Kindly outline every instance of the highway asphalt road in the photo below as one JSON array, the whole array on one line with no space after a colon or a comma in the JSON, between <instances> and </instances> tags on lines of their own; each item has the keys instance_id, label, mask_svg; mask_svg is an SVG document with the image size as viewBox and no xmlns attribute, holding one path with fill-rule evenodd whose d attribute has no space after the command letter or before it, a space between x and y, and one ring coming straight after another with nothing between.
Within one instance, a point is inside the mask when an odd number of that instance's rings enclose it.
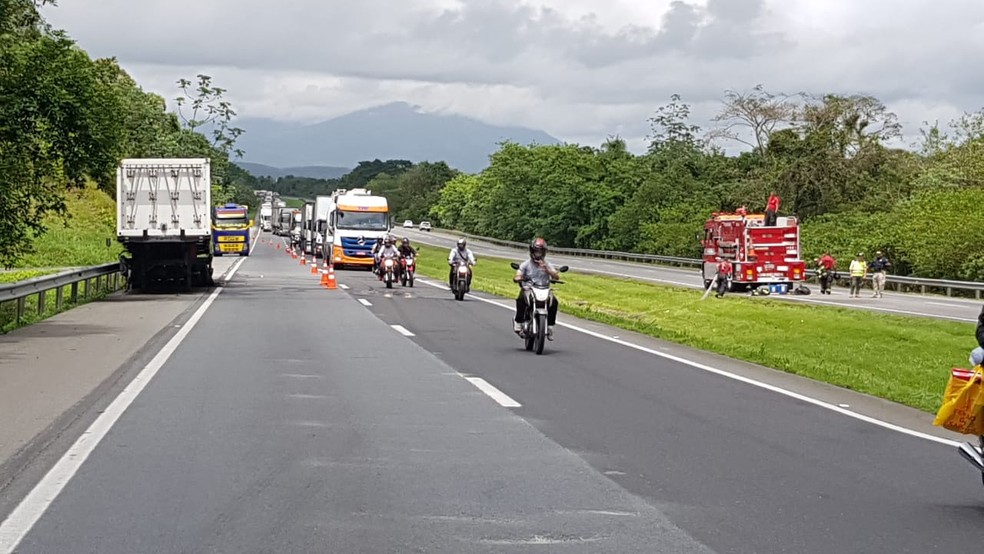
<instances>
[{"instance_id":1,"label":"highway asphalt road","mask_svg":"<svg viewBox=\"0 0 984 554\"><path fill-rule=\"evenodd\" d=\"M875 311L885 313L938 318L966 322L976 322L982 306L981 302L965 299L907 293L885 292L883 298L877 299L871 298L871 289L866 289L861 298L851 299L846 288L836 286L830 295L819 295L819 285L809 284L812 294L807 296L789 295L773 295L769 297L793 301ZM698 268L679 268L610 260L547 254L552 262L559 265L566 264L576 271L702 289L702 279ZM393 231L399 236L407 236L413 241L449 248L454 245L458 237L444 232L424 232L414 229L397 228ZM469 239L469 246L477 256L482 255L520 259L527 255L525 251Z\"/></svg>"},{"instance_id":2,"label":"highway asphalt road","mask_svg":"<svg viewBox=\"0 0 984 554\"><path fill-rule=\"evenodd\" d=\"M563 327L541 357L525 351L510 327L511 310L472 298L459 302L427 278L412 289L386 289L365 272L338 271L340 290L322 290L306 268L267 245L246 260L163 365L74 474L59 469L0 526L0 548L20 539L19 552L678 552L964 552L978 549L984 536L984 493L980 476L948 446L853 419L813 405Z\"/></svg>"}]
</instances>

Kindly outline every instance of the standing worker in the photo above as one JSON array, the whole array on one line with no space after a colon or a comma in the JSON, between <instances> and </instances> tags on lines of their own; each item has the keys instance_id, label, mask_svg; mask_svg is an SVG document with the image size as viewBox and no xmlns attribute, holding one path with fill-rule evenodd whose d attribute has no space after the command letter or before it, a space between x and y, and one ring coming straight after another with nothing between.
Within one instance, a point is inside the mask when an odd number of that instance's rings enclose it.
<instances>
[{"instance_id":1,"label":"standing worker","mask_svg":"<svg viewBox=\"0 0 984 554\"><path fill-rule=\"evenodd\" d=\"M854 298L858 298L866 275L866 265L864 261L863 253L858 253L856 259L852 261L849 268L851 279L851 283L850 296Z\"/></svg>"},{"instance_id":2,"label":"standing worker","mask_svg":"<svg viewBox=\"0 0 984 554\"><path fill-rule=\"evenodd\" d=\"M821 294L831 294L830 289L831 282L833 278L833 272L836 266L836 260L830 255L828 251L825 251L822 257L818 260L819 280L821 287Z\"/></svg>"},{"instance_id":3,"label":"standing worker","mask_svg":"<svg viewBox=\"0 0 984 554\"><path fill-rule=\"evenodd\" d=\"M729 287L729 281L733 272L733 267L730 260L718 258L719 261L718 266L716 279L717 281L717 292L714 297L722 298Z\"/></svg>"},{"instance_id":4,"label":"standing worker","mask_svg":"<svg viewBox=\"0 0 984 554\"><path fill-rule=\"evenodd\" d=\"M765 226L775 226L777 223L777 213L781 202L779 197L773 190L769 196L766 209Z\"/></svg>"},{"instance_id":5,"label":"standing worker","mask_svg":"<svg viewBox=\"0 0 984 554\"><path fill-rule=\"evenodd\" d=\"M886 269L891 267L891 262L883 255L882 251L877 251L875 259L870 265L870 269L873 274L872 276L874 293L871 298L881 298L886 278Z\"/></svg>"}]
</instances>

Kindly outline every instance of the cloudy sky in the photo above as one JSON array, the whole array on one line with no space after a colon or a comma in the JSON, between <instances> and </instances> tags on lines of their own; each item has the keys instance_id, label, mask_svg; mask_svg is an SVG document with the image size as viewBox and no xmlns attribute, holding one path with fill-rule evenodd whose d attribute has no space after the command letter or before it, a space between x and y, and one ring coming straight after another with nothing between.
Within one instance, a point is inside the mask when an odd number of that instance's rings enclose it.
<instances>
[{"instance_id":1,"label":"cloudy sky","mask_svg":"<svg viewBox=\"0 0 984 554\"><path fill-rule=\"evenodd\" d=\"M725 89L747 90L759 82L771 91L867 93L877 96L899 115L909 142L916 141L922 120L943 122L984 105L978 53L984 51L984 1L973 0L359 0L61 0L60 6L43 10L50 22L66 31L95 57L114 56L146 88L170 98L176 95L175 80L204 72L227 89L241 116L313 122L398 99L420 105L427 111L459 113L489 122L540 128L566 141L597 145L610 135L620 134L638 151L648 131L647 118L675 92L694 107L694 121L704 126L718 108Z\"/></svg>"}]
</instances>

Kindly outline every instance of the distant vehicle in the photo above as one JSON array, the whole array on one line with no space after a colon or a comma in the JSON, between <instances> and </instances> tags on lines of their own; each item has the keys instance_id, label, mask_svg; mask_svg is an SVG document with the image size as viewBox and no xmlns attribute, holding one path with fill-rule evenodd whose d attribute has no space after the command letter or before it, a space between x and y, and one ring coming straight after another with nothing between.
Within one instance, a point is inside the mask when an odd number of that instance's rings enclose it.
<instances>
[{"instance_id":1,"label":"distant vehicle","mask_svg":"<svg viewBox=\"0 0 984 554\"><path fill-rule=\"evenodd\" d=\"M261 229L266 232L272 231L272 221L273 209L272 205L268 203L261 204L260 213L260 217Z\"/></svg>"},{"instance_id":2,"label":"distant vehicle","mask_svg":"<svg viewBox=\"0 0 984 554\"><path fill-rule=\"evenodd\" d=\"M250 231L254 223L249 217L248 206L229 203L223 206L215 206L213 213L212 231L213 243L213 255L220 257L226 254L237 254L241 256L248 256L250 248Z\"/></svg>"},{"instance_id":3,"label":"distant vehicle","mask_svg":"<svg viewBox=\"0 0 984 554\"><path fill-rule=\"evenodd\" d=\"M702 248L702 274L706 290L715 278L719 259L731 260L733 267L733 280L730 288L731 292L744 292L764 285L773 293L791 293L794 285L806 280L806 267L801 255L799 224L797 218L791 216L779 217L775 226L764 226L765 214L746 214L726 212L716 212L705 222L703 237L699 232L696 237Z\"/></svg>"},{"instance_id":4,"label":"distant vehicle","mask_svg":"<svg viewBox=\"0 0 984 554\"><path fill-rule=\"evenodd\" d=\"M431 231L431 226L430 222L426 221L422 221L419 225L419 230L422 231Z\"/></svg>"},{"instance_id":5,"label":"distant vehicle","mask_svg":"<svg viewBox=\"0 0 984 554\"><path fill-rule=\"evenodd\" d=\"M405 228L413 228L413 224L412 220L408 220L410 219L404 221L403 226Z\"/></svg>"}]
</instances>

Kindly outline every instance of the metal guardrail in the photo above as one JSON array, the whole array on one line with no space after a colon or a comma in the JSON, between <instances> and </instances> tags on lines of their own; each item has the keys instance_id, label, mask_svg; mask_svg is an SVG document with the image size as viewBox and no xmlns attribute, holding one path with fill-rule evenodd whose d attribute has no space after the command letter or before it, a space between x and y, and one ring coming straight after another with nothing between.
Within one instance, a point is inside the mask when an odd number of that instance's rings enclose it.
<instances>
[{"instance_id":1,"label":"metal guardrail","mask_svg":"<svg viewBox=\"0 0 984 554\"><path fill-rule=\"evenodd\" d=\"M80 296L80 283L84 285L81 295L81 299L87 299L101 292L112 292L118 290L121 284L121 266L118 262L62 272L57 274L32 278L10 284L0 285L0 315L7 304L14 303L16 307L14 319L19 325L27 310L27 300L36 296L36 308L38 315L44 315L48 305L48 292L55 290L54 306L58 312L65 304L65 288L70 287L67 300L71 303L78 303Z\"/></svg>"},{"instance_id":2,"label":"metal guardrail","mask_svg":"<svg viewBox=\"0 0 984 554\"><path fill-rule=\"evenodd\" d=\"M891 285L896 291L905 292L916 290L923 294L935 291L943 291L948 296L953 296L953 290L973 292L975 298L981 299L984 291L984 282L934 279L906 276L886 275L886 289ZM564 255L617 260L644 263L678 266L700 267L702 260L689 258L602 250L551 247L551 252ZM481 236L435 227L433 230L452 234L497 245L526 250L529 244ZM839 280L843 283L850 282L846 271L838 271ZM807 269L808 278L816 278L816 270ZM865 281L871 281L870 275Z\"/></svg>"}]
</instances>

